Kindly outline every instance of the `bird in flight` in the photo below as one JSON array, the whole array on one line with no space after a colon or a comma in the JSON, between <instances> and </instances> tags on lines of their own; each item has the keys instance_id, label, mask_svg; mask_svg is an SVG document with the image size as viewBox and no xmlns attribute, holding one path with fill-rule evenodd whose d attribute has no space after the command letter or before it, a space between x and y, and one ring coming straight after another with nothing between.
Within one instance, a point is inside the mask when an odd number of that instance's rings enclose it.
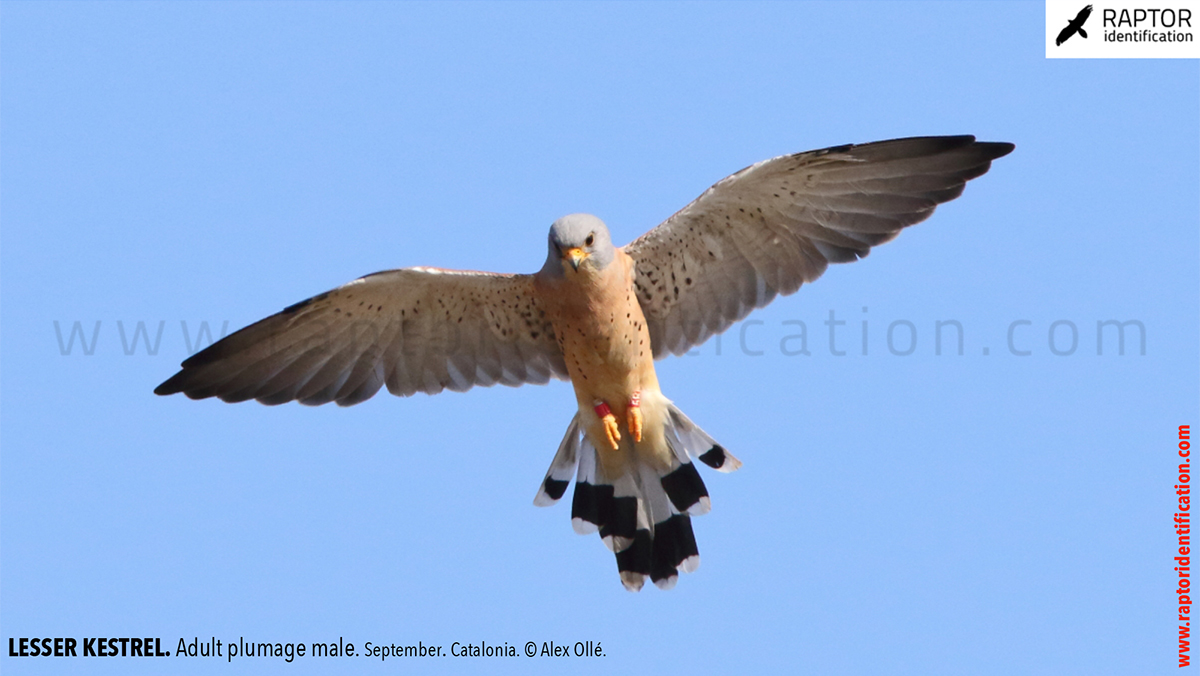
<instances>
[{"instance_id":1,"label":"bird in flight","mask_svg":"<svg viewBox=\"0 0 1200 676\"><path fill-rule=\"evenodd\" d=\"M385 387L398 397L499 384L545 383L552 377L572 381L578 406L534 500L540 507L558 502L575 477L571 516L576 532L597 533L616 557L621 582L631 591L640 591L647 577L662 589L674 586L680 571L694 571L700 561L690 518L708 512L711 502L694 460L726 473L742 464L662 394L653 360L688 351L774 299L820 277L829 263L853 262L962 193L966 182L989 171L991 161L1012 152L1013 144L976 141L973 136L910 138L830 148L777 157L753 165L722 180L658 226L622 248L614 246L605 223L593 215L570 214L551 224L544 267L532 274L502 274L417 267L375 273L300 302L228 336L185 360L180 371L157 387L155 393L242 402L354 405Z\"/></svg>"},{"instance_id":2,"label":"bird in flight","mask_svg":"<svg viewBox=\"0 0 1200 676\"><path fill-rule=\"evenodd\" d=\"M1056 46L1060 46L1077 32L1085 39L1088 37L1086 32L1083 27L1093 10L1093 6L1089 4L1079 11L1075 18L1068 23L1068 25L1061 30L1056 39Z\"/></svg>"}]
</instances>

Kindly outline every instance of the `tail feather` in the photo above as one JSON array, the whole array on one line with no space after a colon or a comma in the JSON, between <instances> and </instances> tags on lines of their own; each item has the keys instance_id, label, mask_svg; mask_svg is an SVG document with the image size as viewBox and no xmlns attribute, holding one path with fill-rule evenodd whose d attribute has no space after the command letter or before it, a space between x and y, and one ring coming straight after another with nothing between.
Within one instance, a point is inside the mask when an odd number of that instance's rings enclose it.
<instances>
[{"instance_id":1,"label":"tail feather","mask_svg":"<svg viewBox=\"0 0 1200 676\"><path fill-rule=\"evenodd\" d=\"M723 472L736 470L742 464L673 405L668 403L665 437L674 460L667 469L654 465L635 453L631 454L632 467L620 476L608 477L594 447L583 433L577 416L573 418L535 499L535 504L542 506L553 504L564 494L571 473L577 474L572 506L572 524L575 531L584 534L598 532L607 547L615 553L622 584L631 591L641 590L647 577L658 587L669 590L676 584L679 572L693 572L699 567L699 554L690 517L707 513L711 506L707 490L692 460L696 459Z\"/></svg>"},{"instance_id":2,"label":"tail feather","mask_svg":"<svg viewBox=\"0 0 1200 676\"><path fill-rule=\"evenodd\" d=\"M581 437L580 433L578 413L572 419L562 440L554 458L534 501L535 506L548 506L556 503L564 494L576 469L578 462Z\"/></svg>"},{"instance_id":3,"label":"tail feather","mask_svg":"<svg viewBox=\"0 0 1200 676\"><path fill-rule=\"evenodd\" d=\"M632 545L638 532L646 528L646 524L638 496L639 492L635 479L629 474L614 478L604 476L603 467L599 466L597 476L599 483L596 487L602 494L608 496L608 501L601 500L599 531L600 537L609 550L615 553L620 553ZM576 487L577 493L581 486L577 481Z\"/></svg>"},{"instance_id":4,"label":"tail feather","mask_svg":"<svg viewBox=\"0 0 1200 676\"><path fill-rule=\"evenodd\" d=\"M675 470L661 477L662 486L677 512L685 512L694 516L706 514L712 508L706 488L692 461L688 460L682 462Z\"/></svg>"},{"instance_id":5,"label":"tail feather","mask_svg":"<svg viewBox=\"0 0 1200 676\"><path fill-rule=\"evenodd\" d=\"M684 453L721 472L728 473L740 468L742 463L719 444L701 428L694 423L674 405L670 405L668 410L669 420L666 431L668 442L677 455Z\"/></svg>"}]
</instances>

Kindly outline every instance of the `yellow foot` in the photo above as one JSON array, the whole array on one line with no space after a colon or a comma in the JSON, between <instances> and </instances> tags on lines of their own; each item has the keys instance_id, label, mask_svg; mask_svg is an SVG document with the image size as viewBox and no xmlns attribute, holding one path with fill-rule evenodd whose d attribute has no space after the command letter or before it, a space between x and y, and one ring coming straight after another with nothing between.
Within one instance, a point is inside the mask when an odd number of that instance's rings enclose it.
<instances>
[{"instance_id":1,"label":"yellow foot","mask_svg":"<svg viewBox=\"0 0 1200 676\"><path fill-rule=\"evenodd\" d=\"M603 423L608 441L614 451L620 447L618 443L621 437L619 430L619 426L614 415L610 413L600 418Z\"/></svg>"},{"instance_id":2,"label":"yellow foot","mask_svg":"<svg viewBox=\"0 0 1200 676\"><path fill-rule=\"evenodd\" d=\"M630 408L628 411L628 428L632 438L636 442L641 442L642 438L643 418L639 408Z\"/></svg>"}]
</instances>

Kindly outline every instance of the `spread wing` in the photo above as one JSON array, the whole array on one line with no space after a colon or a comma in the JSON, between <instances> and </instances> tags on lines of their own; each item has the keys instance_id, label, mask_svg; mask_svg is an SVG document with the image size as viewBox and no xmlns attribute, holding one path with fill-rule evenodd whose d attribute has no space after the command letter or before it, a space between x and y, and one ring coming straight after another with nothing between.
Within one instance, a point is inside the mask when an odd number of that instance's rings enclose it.
<instances>
[{"instance_id":1,"label":"spread wing","mask_svg":"<svg viewBox=\"0 0 1200 676\"><path fill-rule=\"evenodd\" d=\"M375 273L296 304L224 338L183 362L181 370L154 390L160 396L181 392L194 399L217 396L228 403L253 399L272 405L294 400L313 405L335 401L343 407L371 398L385 383L391 393L406 397L418 391L434 394L444 389L463 391L475 385L545 383L551 376L566 379L566 367L551 327L537 301L530 275L505 275L424 268L411 268Z\"/></svg>"},{"instance_id":2,"label":"spread wing","mask_svg":"<svg viewBox=\"0 0 1200 676\"><path fill-rule=\"evenodd\" d=\"M960 196L966 182L987 172L992 160L1012 152L1013 144L976 142L973 136L913 138L837 147L768 159L721 180L690 204L623 249L635 260L635 287L648 324L655 358L683 353L780 295L787 295L822 275L829 263L850 262L867 255L871 247L893 239L901 229L930 217L936 206Z\"/></svg>"}]
</instances>

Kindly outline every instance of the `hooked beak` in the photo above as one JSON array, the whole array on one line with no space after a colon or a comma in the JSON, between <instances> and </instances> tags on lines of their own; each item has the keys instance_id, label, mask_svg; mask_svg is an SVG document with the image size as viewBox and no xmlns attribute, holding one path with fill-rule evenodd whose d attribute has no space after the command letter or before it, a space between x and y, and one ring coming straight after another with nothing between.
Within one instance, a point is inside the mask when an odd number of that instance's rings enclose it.
<instances>
[{"instance_id":1,"label":"hooked beak","mask_svg":"<svg viewBox=\"0 0 1200 676\"><path fill-rule=\"evenodd\" d=\"M589 254L582 249L577 247L574 247L566 250L563 254L563 258L570 263L573 269L577 271L583 260L588 257Z\"/></svg>"}]
</instances>

